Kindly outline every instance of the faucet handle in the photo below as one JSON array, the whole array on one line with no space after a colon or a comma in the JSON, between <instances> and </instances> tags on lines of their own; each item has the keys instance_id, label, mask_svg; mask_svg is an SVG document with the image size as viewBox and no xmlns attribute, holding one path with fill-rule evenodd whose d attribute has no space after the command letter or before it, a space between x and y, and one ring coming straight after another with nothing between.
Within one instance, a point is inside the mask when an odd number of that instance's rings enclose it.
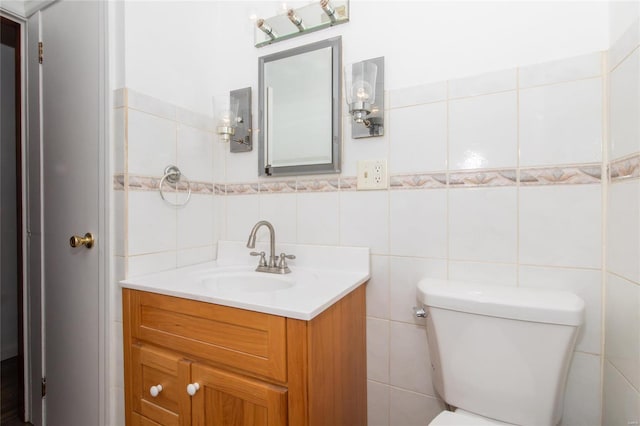
<instances>
[{"instance_id":1,"label":"faucet handle","mask_svg":"<svg viewBox=\"0 0 640 426\"><path fill-rule=\"evenodd\" d=\"M297 257L294 255L288 255L284 253L281 253L279 257L279 261L278 266L281 270L288 270L286 259L294 259Z\"/></svg>"},{"instance_id":2,"label":"faucet handle","mask_svg":"<svg viewBox=\"0 0 640 426\"><path fill-rule=\"evenodd\" d=\"M257 266L262 267L266 267L267 265L266 259L265 256L266 255L264 251L258 252L253 251L249 253L252 256L260 256L259 265Z\"/></svg>"}]
</instances>

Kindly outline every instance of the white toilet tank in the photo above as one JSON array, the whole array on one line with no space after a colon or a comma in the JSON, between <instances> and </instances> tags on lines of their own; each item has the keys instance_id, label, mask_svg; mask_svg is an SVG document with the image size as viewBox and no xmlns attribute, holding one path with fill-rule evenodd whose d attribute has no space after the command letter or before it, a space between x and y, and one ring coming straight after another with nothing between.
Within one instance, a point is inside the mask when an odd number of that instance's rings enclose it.
<instances>
[{"instance_id":1,"label":"white toilet tank","mask_svg":"<svg viewBox=\"0 0 640 426\"><path fill-rule=\"evenodd\" d=\"M418 298L424 305L427 316L427 335L433 371L432 378L437 392L450 405L478 415L517 425L554 426L561 420L567 374L579 327L583 323L584 305L583 299L569 292L504 286L492 286L426 278L420 281L417 287Z\"/></svg>"}]
</instances>

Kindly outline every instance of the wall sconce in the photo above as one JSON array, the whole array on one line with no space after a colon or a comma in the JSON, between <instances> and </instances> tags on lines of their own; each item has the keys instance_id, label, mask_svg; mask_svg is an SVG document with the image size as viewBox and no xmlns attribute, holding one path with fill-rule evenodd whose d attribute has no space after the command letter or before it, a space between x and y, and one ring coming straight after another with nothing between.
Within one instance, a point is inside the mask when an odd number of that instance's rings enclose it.
<instances>
[{"instance_id":1,"label":"wall sconce","mask_svg":"<svg viewBox=\"0 0 640 426\"><path fill-rule=\"evenodd\" d=\"M345 79L346 101L353 119L352 126L352 138L359 138L379 136L384 135L384 57L380 57L346 65L344 69Z\"/></svg>"},{"instance_id":2,"label":"wall sconce","mask_svg":"<svg viewBox=\"0 0 640 426\"><path fill-rule=\"evenodd\" d=\"M222 141L226 142L230 142L230 152L247 152L252 150L251 126L252 125L251 112L251 87L231 91L228 95L218 96L214 97L214 116L217 121L216 133L220 135Z\"/></svg>"}]
</instances>

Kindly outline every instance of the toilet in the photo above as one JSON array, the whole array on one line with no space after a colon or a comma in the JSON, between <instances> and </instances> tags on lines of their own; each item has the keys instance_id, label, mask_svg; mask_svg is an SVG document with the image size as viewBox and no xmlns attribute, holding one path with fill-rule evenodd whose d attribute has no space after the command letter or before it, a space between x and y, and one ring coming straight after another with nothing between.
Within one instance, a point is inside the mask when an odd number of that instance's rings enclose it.
<instances>
[{"instance_id":1,"label":"toilet","mask_svg":"<svg viewBox=\"0 0 640 426\"><path fill-rule=\"evenodd\" d=\"M584 317L584 300L569 292L553 290L490 285L425 278L417 284L417 296L423 305L426 316L426 328L432 367L433 384L438 394L455 411L443 411L428 424L431 426L513 425L530 426L555 426L561 421L566 380L578 332Z\"/></svg>"}]
</instances>

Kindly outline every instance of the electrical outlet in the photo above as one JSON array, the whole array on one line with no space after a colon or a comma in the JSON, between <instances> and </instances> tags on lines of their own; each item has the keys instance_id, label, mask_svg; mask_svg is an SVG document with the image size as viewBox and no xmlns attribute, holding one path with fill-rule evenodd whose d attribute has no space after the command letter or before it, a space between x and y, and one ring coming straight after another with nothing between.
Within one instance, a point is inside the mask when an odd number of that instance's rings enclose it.
<instances>
[{"instance_id":1,"label":"electrical outlet","mask_svg":"<svg viewBox=\"0 0 640 426\"><path fill-rule=\"evenodd\" d=\"M357 167L358 171L357 180L357 190L369 190L384 189L388 188L387 164L386 160L363 160L358 162Z\"/></svg>"}]
</instances>

